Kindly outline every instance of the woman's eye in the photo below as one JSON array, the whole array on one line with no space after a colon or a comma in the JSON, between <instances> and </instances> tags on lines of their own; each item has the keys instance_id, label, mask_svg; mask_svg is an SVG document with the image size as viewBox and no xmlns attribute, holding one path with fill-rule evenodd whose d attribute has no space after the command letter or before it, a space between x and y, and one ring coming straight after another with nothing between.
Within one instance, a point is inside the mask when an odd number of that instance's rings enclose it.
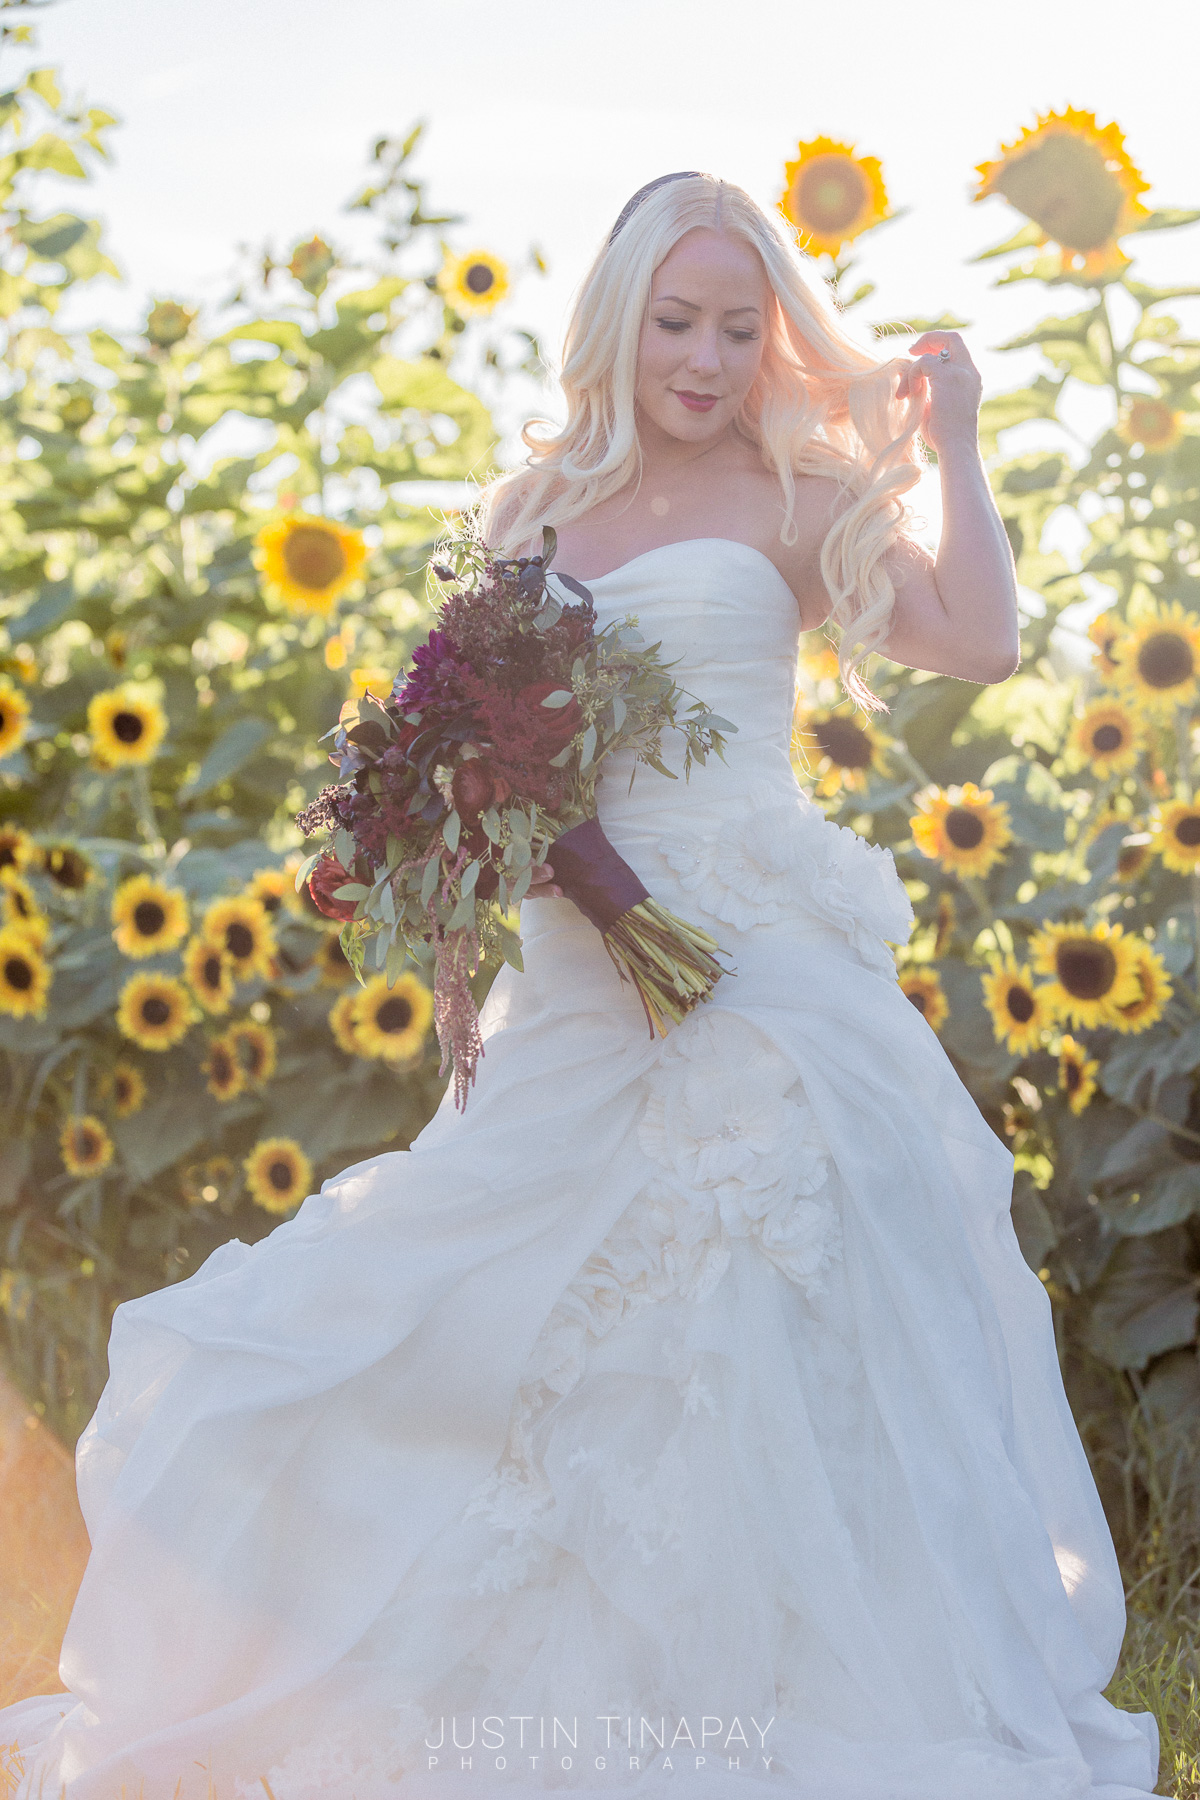
<instances>
[{"instance_id":1,"label":"woman's eye","mask_svg":"<svg viewBox=\"0 0 1200 1800\"><path fill-rule=\"evenodd\" d=\"M669 331L678 332L686 329L688 325L689 321L677 319L661 318L656 321L661 327Z\"/></svg>"},{"instance_id":2,"label":"woman's eye","mask_svg":"<svg viewBox=\"0 0 1200 1800\"><path fill-rule=\"evenodd\" d=\"M746 330L730 331L730 335L733 341L741 343L755 341L758 335L756 332Z\"/></svg>"}]
</instances>

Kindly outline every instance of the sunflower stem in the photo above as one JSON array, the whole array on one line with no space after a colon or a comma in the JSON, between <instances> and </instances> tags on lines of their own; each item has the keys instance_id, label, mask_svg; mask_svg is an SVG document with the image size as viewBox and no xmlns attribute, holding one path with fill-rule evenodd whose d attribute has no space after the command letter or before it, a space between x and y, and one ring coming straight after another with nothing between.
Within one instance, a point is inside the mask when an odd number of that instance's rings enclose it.
<instances>
[{"instance_id":1,"label":"sunflower stem","mask_svg":"<svg viewBox=\"0 0 1200 1800\"><path fill-rule=\"evenodd\" d=\"M144 766L133 769L129 791L138 825L150 853L158 861L162 861L166 854L165 841L160 831L150 791L148 774Z\"/></svg>"}]
</instances>

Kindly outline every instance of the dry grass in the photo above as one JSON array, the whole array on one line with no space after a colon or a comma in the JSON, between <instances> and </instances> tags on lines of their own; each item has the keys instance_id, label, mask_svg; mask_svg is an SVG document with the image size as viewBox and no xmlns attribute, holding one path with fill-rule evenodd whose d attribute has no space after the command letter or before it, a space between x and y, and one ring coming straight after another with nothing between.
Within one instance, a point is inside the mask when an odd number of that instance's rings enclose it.
<instances>
[{"instance_id":1,"label":"dry grass","mask_svg":"<svg viewBox=\"0 0 1200 1800\"><path fill-rule=\"evenodd\" d=\"M31 1694L62 1692L57 1670L59 1647L88 1554L88 1540L76 1499L72 1458L13 1388L0 1381L0 1705Z\"/></svg>"}]
</instances>

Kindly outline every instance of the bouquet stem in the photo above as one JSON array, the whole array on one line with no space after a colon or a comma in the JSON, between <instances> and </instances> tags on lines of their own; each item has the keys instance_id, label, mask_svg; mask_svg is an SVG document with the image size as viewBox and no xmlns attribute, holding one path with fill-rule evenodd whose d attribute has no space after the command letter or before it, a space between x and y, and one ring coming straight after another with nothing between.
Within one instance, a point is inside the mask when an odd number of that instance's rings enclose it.
<instances>
[{"instance_id":1,"label":"bouquet stem","mask_svg":"<svg viewBox=\"0 0 1200 1800\"><path fill-rule=\"evenodd\" d=\"M664 1037L671 1024L678 1024L697 1004L708 999L724 970L714 958L720 947L709 933L681 918L652 898L628 863L614 850L595 817L570 828L555 840L551 851L556 883L600 932L607 952L622 982L633 982L653 1036Z\"/></svg>"}]
</instances>

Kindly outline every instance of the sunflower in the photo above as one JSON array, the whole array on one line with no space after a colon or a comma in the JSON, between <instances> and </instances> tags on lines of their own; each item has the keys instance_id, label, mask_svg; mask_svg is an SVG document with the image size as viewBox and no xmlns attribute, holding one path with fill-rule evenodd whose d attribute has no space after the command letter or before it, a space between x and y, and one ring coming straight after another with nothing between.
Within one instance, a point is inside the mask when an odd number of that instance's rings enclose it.
<instances>
[{"instance_id":1,"label":"sunflower","mask_svg":"<svg viewBox=\"0 0 1200 1800\"><path fill-rule=\"evenodd\" d=\"M1052 978L1041 992L1052 1016L1086 1029L1107 1026L1122 1030L1128 1028L1119 1008L1137 1001L1140 992L1136 940L1125 936L1120 925L1100 924L1090 929L1081 924L1048 924L1032 938L1030 948L1036 970Z\"/></svg>"},{"instance_id":2,"label":"sunflower","mask_svg":"<svg viewBox=\"0 0 1200 1800\"><path fill-rule=\"evenodd\" d=\"M339 632L327 638L324 648L324 659L326 667L332 671L338 671L344 667L348 658L348 645L343 634Z\"/></svg>"},{"instance_id":3,"label":"sunflower","mask_svg":"<svg viewBox=\"0 0 1200 1800\"><path fill-rule=\"evenodd\" d=\"M273 918L285 907L291 912L299 914L300 906L294 883L294 873L284 868L265 868L258 871L247 886L246 893L249 898L257 900L267 914Z\"/></svg>"},{"instance_id":4,"label":"sunflower","mask_svg":"<svg viewBox=\"0 0 1200 1800\"><path fill-rule=\"evenodd\" d=\"M817 794L827 796L846 790L856 790L865 787L868 773L885 769L884 738L865 720L855 719L846 708L810 712L797 720L795 739L802 759L811 751L817 755Z\"/></svg>"},{"instance_id":5,"label":"sunflower","mask_svg":"<svg viewBox=\"0 0 1200 1800\"><path fill-rule=\"evenodd\" d=\"M1035 985L1028 967L1020 964L1011 955L991 960L988 971L982 979L985 1006L991 1015L995 1040L1005 1043L1010 1052L1025 1055L1037 1048L1043 1028L1049 1023L1049 1013L1043 997L1043 990Z\"/></svg>"},{"instance_id":6,"label":"sunflower","mask_svg":"<svg viewBox=\"0 0 1200 1800\"><path fill-rule=\"evenodd\" d=\"M174 977L155 974L138 974L126 982L119 997L116 1022L122 1034L145 1050L165 1051L177 1043L186 1035L194 1017L192 1002L187 989Z\"/></svg>"},{"instance_id":7,"label":"sunflower","mask_svg":"<svg viewBox=\"0 0 1200 1800\"><path fill-rule=\"evenodd\" d=\"M930 790L918 802L924 810L909 821L915 843L922 854L961 876L986 876L1003 857L1004 848L1013 840L1006 803L993 801L992 790L980 790L971 782L960 787Z\"/></svg>"},{"instance_id":8,"label":"sunflower","mask_svg":"<svg viewBox=\"0 0 1200 1800\"><path fill-rule=\"evenodd\" d=\"M785 164L785 190L778 203L783 216L803 235L804 247L813 255L825 253L836 257L843 245L889 216L889 204L879 159L855 156L853 146L822 136L797 145L796 159Z\"/></svg>"},{"instance_id":9,"label":"sunflower","mask_svg":"<svg viewBox=\"0 0 1200 1800\"><path fill-rule=\"evenodd\" d=\"M226 1034L226 1038L238 1059L245 1085L254 1089L261 1089L274 1073L277 1065L277 1041L275 1032L267 1026L245 1019L231 1028Z\"/></svg>"},{"instance_id":10,"label":"sunflower","mask_svg":"<svg viewBox=\"0 0 1200 1800\"><path fill-rule=\"evenodd\" d=\"M1141 878L1152 860L1154 846L1151 835L1145 832L1137 832L1129 835L1122 840L1118 854L1116 879L1123 884L1131 884Z\"/></svg>"},{"instance_id":11,"label":"sunflower","mask_svg":"<svg viewBox=\"0 0 1200 1800\"><path fill-rule=\"evenodd\" d=\"M27 738L30 707L27 696L6 677L0 674L0 760L16 751Z\"/></svg>"},{"instance_id":12,"label":"sunflower","mask_svg":"<svg viewBox=\"0 0 1200 1800\"><path fill-rule=\"evenodd\" d=\"M1128 396L1123 405L1117 428L1118 435L1127 443L1140 445L1146 450L1157 453L1164 453L1176 448L1183 439L1182 416L1171 408L1164 399L1148 395Z\"/></svg>"},{"instance_id":13,"label":"sunflower","mask_svg":"<svg viewBox=\"0 0 1200 1800\"><path fill-rule=\"evenodd\" d=\"M127 1118L139 1111L146 1101L147 1084L144 1076L136 1064L122 1058L115 1063L105 1089L106 1097L110 1098L115 1116L119 1119Z\"/></svg>"},{"instance_id":14,"label":"sunflower","mask_svg":"<svg viewBox=\"0 0 1200 1800\"><path fill-rule=\"evenodd\" d=\"M1062 248L1070 263L1093 275L1124 267L1126 260L1118 249L1117 239L1150 213L1139 197L1149 186L1125 150L1123 134L1115 123L1100 128L1094 114L1067 107L1062 113L1046 112L1012 144L1002 145L997 160L976 166L981 181L973 199L977 201L997 192L1041 229L1043 242L1050 241Z\"/></svg>"},{"instance_id":15,"label":"sunflower","mask_svg":"<svg viewBox=\"0 0 1200 1800\"><path fill-rule=\"evenodd\" d=\"M1119 666L1115 658L1114 651L1126 634L1127 628L1115 612L1109 609L1097 616L1088 627L1088 637L1096 647L1093 661L1105 680L1111 679Z\"/></svg>"},{"instance_id":16,"label":"sunflower","mask_svg":"<svg viewBox=\"0 0 1200 1800\"><path fill-rule=\"evenodd\" d=\"M9 869L19 873L36 864L38 857L37 848L33 839L27 832L14 824L0 824L0 875Z\"/></svg>"},{"instance_id":17,"label":"sunflower","mask_svg":"<svg viewBox=\"0 0 1200 1800\"><path fill-rule=\"evenodd\" d=\"M122 953L129 958L137 959L172 951L186 938L188 927L188 908L186 898L180 891L167 887L150 874L140 874L123 882L114 893L111 906L114 940Z\"/></svg>"},{"instance_id":18,"label":"sunflower","mask_svg":"<svg viewBox=\"0 0 1200 1800\"><path fill-rule=\"evenodd\" d=\"M234 983L232 966L224 948L201 937L194 937L188 945L183 958L183 974L199 1003L208 1014L215 1016L228 1012L234 995Z\"/></svg>"},{"instance_id":19,"label":"sunflower","mask_svg":"<svg viewBox=\"0 0 1200 1800\"><path fill-rule=\"evenodd\" d=\"M29 883L11 867L0 872L0 927L10 927L22 931L35 947L43 947L50 936L50 922L40 908L33 890Z\"/></svg>"},{"instance_id":20,"label":"sunflower","mask_svg":"<svg viewBox=\"0 0 1200 1800\"><path fill-rule=\"evenodd\" d=\"M288 1213L307 1193L312 1173L310 1161L298 1143L289 1138L270 1138L258 1142L244 1162L247 1188L255 1202L270 1213Z\"/></svg>"},{"instance_id":21,"label":"sunflower","mask_svg":"<svg viewBox=\"0 0 1200 1800\"><path fill-rule=\"evenodd\" d=\"M953 895L947 892L939 893L934 919L934 957L939 958L943 955L955 932L958 920L957 908Z\"/></svg>"},{"instance_id":22,"label":"sunflower","mask_svg":"<svg viewBox=\"0 0 1200 1800\"><path fill-rule=\"evenodd\" d=\"M321 984L327 986L342 986L354 979L353 970L341 946L339 930L325 934L314 960L321 973Z\"/></svg>"},{"instance_id":23,"label":"sunflower","mask_svg":"<svg viewBox=\"0 0 1200 1800\"><path fill-rule=\"evenodd\" d=\"M355 996L353 1023L359 1046L357 1054L398 1062L413 1060L422 1049L433 1015L433 999L428 987L413 973L402 973L390 988L385 974L376 975Z\"/></svg>"},{"instance_id":24,"label":"sunflower","mask_svg":"<svg viewBox=\"0 0 1200 1800\"><path fill-rule=\"evenodd\" d=\"M145 327L145 334L150 343L158 349L170 349L186 338L197 316L196 311L189 311L177 302L167 300L156 302L150 310Z\"/></svg>"},{"instance_id":25,"label":"sunflower","mask_svg":"<svg viewBox=\"0 0 1200 1800\"><path fill-rule=\"evenodd\" d=\"M51 968L42 955L38 946L32 943L23 928L8 925L0 929L0 1011L14 1017L43 1016L46 1010L48 994L52 979Z\"/></svg>"},{"instance_id":26,"label":"sunflower","mask_svg":"<svg viewBox=\"0 0 1200 1800\"><path fill-rule=\"evenodd\" d=\"M1193 873L1200 868L1200 805L1187 802L1176 802L1165 807L1156 807L1151 822L1153 848L1157 851L1166 867L1181 873Z\"/></svg>"},{"instance_id":27,"label":"sunflower","mask_svg":"<svg viewBox=\"0 0 1200 1800\"><path fill-rule=\"evenodd\" d=\"M130 685L97 693L88 704L87 719L94 757L101 766L108 769L148 764L155 756L167 730L167 716L156 702L135 691Z\"/></svg>"},{"instance_id":28,"label":"sunflower","mask_svg":"<svg viewBox=\"0 0 1200 1800\"><path fill-rule=\"evenodd\" d=\"M390 694L393 681L393 673L381 667L371 666L364 666L352 670L350 674L350 698L360 699L369 693L379 700L385 700Z\"/></svg>"},{"instance_id":29,"label":"sunflower","mask_svg":"<svg viewBox=\"0 0 1200 1800\"><path fill-rule=\"evenodd\" d=\"M230 1100L237 1096L245 1085L243 1072L235 1049L227 1036L217 1036L210 1041L207 1057L201 1065L201 1071L207 1078L206 1083L207 1091L222 1102Z\"/></svg>"},{"instance_id":30,"label":"sunflower","mask_svg":"<svg viewBox=\"0 0 1200 1800\"><path fill-rule=\"evenodd\" d=\"M1087 759L1095 776L1102 781L1114 775L1127 772L1136 765L1141 749L1141 738L1137 720L1131 711L1116 700L1100 700L1089 705L1073 726L1072 741L1077 751Z\"/></svg>"},{"instance_id":31,"label":"sunflower","mask_svg":"<svg viewBox=\"0 0 1200 1800\"><path fill-rule=\"evenodd\" d=\"M45 847L42 853L42 861L45 871L55 885L68 892L78 892L85 889L94 876L94 868L89 858L75 846L63 842Z\"/></svg>"},{"instance_id":32,"label":"sunflower","mask_svg":"<svg viewBox=\"0 0 1200 1800\"><path fill-rule=\"evenodd\" d=\"M1130 691L1146 711L1157 715L1170 714L1176 706L1195 702L1200 678L1200 617L1186 610L1178 602L1154 603L1131 627L1113 651L1117 666L1113 678Z\"/></svg>"},{"instance_id":33,"label":"sunflower","mask_svg":"<svg viewBox=\"0 0 1200 1800\"><path fill-rule=\"evenodd\" d=\"M324 289L329 275L336 263L336 258L332 250L317 234L312 239L296 245L287 267L289 272L312 294L319 295Z\"/></svg>"},{"instance_id":34,"label":"sunflower","mask_svg":"<svg viewBox=\"0 0 1200 1800\"><path fill-rule=\"evenodd\" d=\"M328 614L337 601L360 576L369 552L361 532L311 514L290 514L263 527L255 537L255 563L278 598L293 611Z\"/></svg>"},{"instance_id":35,"label":"sunflower","mask_svg":"<svg viewBox=\"0 0 1200 1800\"><path fill-rule=\"evenodd\" d=\"M114 1145L103 1123L90 1114L68 1118L62 1128L59 1139L62 1160L70 1175L89 1176L99 1173L111 1163L114 1153Z\"/></svg>"},{"instance_id":36,"label":"sunflower","mask_svg":"<svg viewBox=\"0 0 1200 1800\"><path fill-rule=\"evenodd\" d=\"M1078 1115L1086 1108L1096 1090L1099 1067L1098 1061L1088 1058L1086 1049L1069 1036L1064 1036L1061 1041L1058 1064L1059 1090L1066 1099L1071 1111Z\"/></svg>"},{"instance_id":37,"label":"sunflower","mask_svg":"<svg viewBox=\"0 0 1200 1800\"><path fill-rule=\"evenodd\" d=\"M1131 941L1136 951L1136 972L1140 991L1134 1000L1120 1007L1125 1023L1122 1029L1131 1033L1138 1033L1155 1023L1162 1015L1174 989L1161 956L1143 939L1134 937Z\"/></svg>"},{"instance_id":38,"label":"sunflower","mask_svg":"<svg viewBox=\"0 0 1200 1800\"><path fill-rule=\"evenodd\" d=\"M360 1047L354 1020L356 997L355 993L345 993L335 1002L328 1015L329 1027L338 1046L345 1054L358 1056L364 1054Z\"/></svg>"},{"instance_id":39,"label":"sunflower","mask_svg":"<svg viewBox=\"0 0 1200 1800\"><path fill-rule=\"evenodd\" d=\"M184 1197L190 1205L212 1205L231 1189L236 1173L235 1163L227 1156L216 1156L186 1167L181 1177L181 1187Z\"/></svg>"},{"instance_id":40,"label":"sunflower","mask_svg":"<svg viewBox=\"0 0 1200 1800\"><path fill-rule=\"evenodd\" d=\"M244 895L215 901L208 908L202 921L202 935L206 941L223 949L229 958L235 977L241 982L257 974L269 978L276 949L274 933L268 914L258 899Z\"/></svg>"},{"instance_id":41,"label":"sunflower","mask_svg":"<svg viewBox=\"0 0 1200 1800\"><path fill-rule=\"evenodd\" d=\"M935 1032L940 1030L949 1015L949 1007L940 978L933 968L925 966L911 966L902 970L898 978L900 989L922 1015Z\"/></svg>"},{"instance_id":42,"label":"sunflower","mask_svg":"<svg viewBox=\"0 0 1200 1800\"><path fill-rule=\"evenodd\" d=\"M437 288L459 313L470 315L490 313L510 290L506 264L487 251L474 251L458 257L448 253L437 278Z\"/></svg>"}]
</instances>

